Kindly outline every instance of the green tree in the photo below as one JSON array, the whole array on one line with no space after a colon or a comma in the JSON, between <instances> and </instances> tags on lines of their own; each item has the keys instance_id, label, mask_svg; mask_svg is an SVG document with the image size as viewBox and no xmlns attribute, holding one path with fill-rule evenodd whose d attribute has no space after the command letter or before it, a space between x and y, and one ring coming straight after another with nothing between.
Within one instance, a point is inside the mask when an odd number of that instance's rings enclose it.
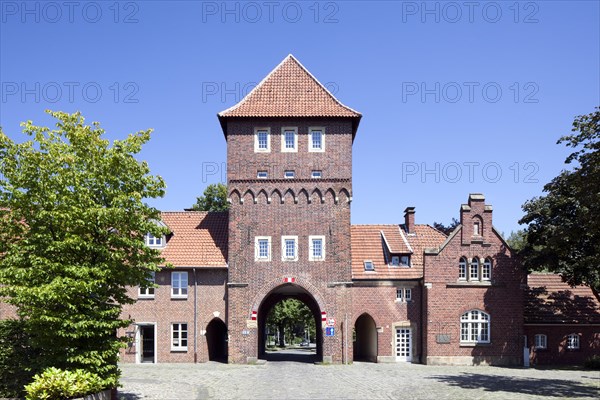
<instances>
[{"instance_id":1,"label":"green tree","mask_svg":"<svg viewBox=\"0 0 600 400\"><path fill-rule=\"evenodd\" d=\"M165 235L164 228L158 227L159 211L145 204L144 199L163 197L165 185L162 178L150 175L148 165L133 158L150 138L151 130L137 132L120 141L110 142L102 138L104 131L97 122L86 126L80 113L47 112L57 119L56 129L36 126L30 121L22 124L29 139L19 145L0 131L0 296L18 308L19 317L26 320L33 348L44 349L36 360L39 368L83 369L100 375L107 387L116 385L119 374L117 366L118 351L126 341L116 335L117 329L127 327L131 321L120 319L122 305L135 302L127 294L127 287L143 285L162 260L159 252L144 245L144 236L147 232L157 236Z\"/></svg>"},{"instance_id":2,"label":"green tree","mask_svg":"<svg viewBox=\"0 0 600 400\"><path fill-rule=\"evenodd\" d=\"M313 314L305 304L296 299L285 299L276 304L271 310L267 317L267 324L270 329L279 333L278 341L280 347L285 347L285 336L287 335L289 343L298 332L303 333L305 329L309 329L311 333L314 332L314 327L315 323Z\"/></svg>"},{"instance_id":3,"label":"green tree","mask_svg":"<svg viewBox=\"0 0 600 400\"><path fill-rule=\"evenodd\" d=\"M518 253L524 248L527 240L526 234L525 230L520 229L516 231L511 231L510 235L506 238L506 242L508 243L512 250Z\"/></svg>"},{"instance_id":4,"label":"green tree","mask_svg":"<svg viewBox=\"0 0 600 400\"><path fill-rule=\"evenodd\" d=\"M221 183L216 184L211 184L207 186L203 193L203 196L197 197L196 203L192 205L192 210L205 211L227 211L229 208L229 204L227 200L227 187Z\"/></svg>"},{"instance_id":5,"label":"green tree","mask_svg":"<svg viewBox=\"0 0 600 400\"><path fill-rule=\"evenodd\" d=\"M455 218L452 218L452 222L448 225L447 226L442 223L434 222L433 225L434 228L442 232L447 235L448 235L453 232L456 227L460 224L460 221Z\"/></svg>"},{"instance_id":6,"label":"green tree","mask_svg":"<svg viewBox=\"0 0 600 400\"><path fill-rule=\"evenodd\" d=\"M571 170L566 170L543 187L546 195L531 199L522 206L525 214L520 223L528 224L526 231L527 241L521 253L525 266L530 270L547 270L560 274L563 280L572 286L584 284L590 287L596 298L600 301L600 223L600 136L600 107L590 114L576 117L573 123L572 134L560 138L557 143L563 143L576 150L567 157L565 163L575 165Z\"/></svg>"}]
</instances>

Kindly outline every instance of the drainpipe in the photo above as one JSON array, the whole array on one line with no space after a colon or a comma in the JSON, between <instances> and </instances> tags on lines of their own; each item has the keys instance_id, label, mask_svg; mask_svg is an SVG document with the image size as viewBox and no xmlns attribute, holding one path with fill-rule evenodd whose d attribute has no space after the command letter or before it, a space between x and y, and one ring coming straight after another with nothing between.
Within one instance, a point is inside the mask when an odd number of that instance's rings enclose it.
<instances>
[{"instance_id":1,"label":"drainpipe","mask_svg":"<svg viewBox=\"0 0 600 400\"><path fill-rule=\"evenodd\" d=\"M194 363L197 363L197 285L196 268L193 268L194 284Z\"/></svg>"}]
</instances>

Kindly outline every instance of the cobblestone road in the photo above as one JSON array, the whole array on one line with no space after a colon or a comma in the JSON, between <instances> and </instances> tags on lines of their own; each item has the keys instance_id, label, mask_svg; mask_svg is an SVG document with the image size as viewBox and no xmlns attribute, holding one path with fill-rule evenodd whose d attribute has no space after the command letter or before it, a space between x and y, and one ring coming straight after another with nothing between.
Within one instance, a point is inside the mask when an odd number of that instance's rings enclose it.
<instances>
[{"instance_id":1,"label":"cobblestone road","mask_svg":"<svg viewBox=\"0 0 600 400\"><path fill-rule=\"evenodd\" d=\"M126 400L151 399L378 399L476 399L593 398L600 398L600 372L550 369L546 370L491 367L444 367L413 364L387 364L355 363L349 366L337 365L319 365L291 362L268 362L263 365L229 365L211 362L204 364L168 364L146 365L122 364L123 375L119 398Z\"/></svg>"}]
</instances>

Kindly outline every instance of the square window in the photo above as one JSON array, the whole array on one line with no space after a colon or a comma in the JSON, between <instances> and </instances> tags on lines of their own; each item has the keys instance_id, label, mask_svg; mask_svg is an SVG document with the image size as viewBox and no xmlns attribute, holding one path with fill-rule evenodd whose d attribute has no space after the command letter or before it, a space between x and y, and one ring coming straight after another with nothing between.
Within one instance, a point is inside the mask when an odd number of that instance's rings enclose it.
<instances>
[{"instance_id":1,"label":"square window","mask_svg":"<svg viewBox=\"0 0 600 400\"><path fill-rule=\"evenodd\" d=\"M297 240L298 240L297 236L282 236L282 261L297 261L298 257L297 250Z\"/></svg>"},{"instance_id":2,"label":"square window","mask_svg":"<svg viewBox=\"0 0 600 400\"><path fill-rule=\"evenodd\" d=\"M263 170L257 172L257 178L260 179L267 179L268 177L268 172Z\"/></svg>"},{"instance_id":3,"label":"square window","mask_svg":"<svg viewBox=\"0 0 600 400\"><path fill-rule=\"evenodd\" d=\"M546 349L547 347L547 336L543 334L536 334L534 338L534 348L537 349Z\"/></svg>"},{"instance_id":4,"label":"square window","mask_svg":"<svg viewBox=\"0 0 600 400\"><path fill-rule=\"evenodd\" d=\"M394 266L399 266L400 264L400 257L398 256L392 256L391 259L391 265Z\"/></svg>"},{"instance_id":5,"label":"square window","mask_svg":"<svg viewBox=\"0 0 600 400\"><path fill-rule=\"evenodd\" d=\"M364 263L364 267L365 271L374 271L374 263L370 260L365 260Z\"/></svg>"},{"instance_id":6,"label":"square window","mask_svg":"<svg viewBox=\"0 0 600 400\"><path fill-rule=\"evenodd\" d=\"M400 257L400 265L403 266L410 266L410 257L406 255Z\"/></svg>"},{"instance_id":7,"label":"square window","mask_svg":"<svg viewBox=\"0 0 600 400\"><path fill-rule=\"evenodd\" d=\"M187 351L188 337L188 330L187 323L173 323L171 326L171 351Z\"/></svg>"},{"instance_id":8,"label":"square window","mask_svg":"<svg viewBox=\"0 0 600 400\"><path fill-rule=\"evenodd\" d=\"M287 128L282 128L281 143L281 152L297 152L297 128L285 127Z\"/></svg>"},{"instance_id":9,"label":"square window","mask_svg":"<svg viewBox=\"0 0 600 400\"><path fill-rule=\"evenodd\" d=\"M255 133L254 148L255 152L270 152L270 128L256 128Z\"/></svg>"},{"instance_id":10,"label":"square window","mask_svg":"<svg viewBox=\"0 0 600 400\"><path fill-rule=\"evenodd\" d=\"M321 261L325 259L325 236L309 236L309 261Z\"/></svg>"},{"instance_id":11,"label":"square window","mask_svg":"<svg viewBox=\"0 0 600 400\"><path fill-rule=\"evenodd\" d=\"M311 178L314 179L321 179L322 177L322 171L318 170L313 170L311 173Z\"/></svg>"},{"instance_id":12,"label":"square window","mask_svg":"<svg viewBox=\"0 0 600 400\"><path fill-rule=\"evenodd\" d=\"M295 171L291 170L286 170L284 173L284 177L287 179L291 179L295 178Z\"/></svg>"},{"instance_id":13,"label":"square window","mask_svg":"<svg viewBox=\"0 0 600 400\"><path fill-rule=\"evenodd\" d=\"M255 261L271 261L271 237L255 237Z\"/></svg>"},{"instance_id":14,"label":"square window","mask_svg":"<svg viewBox=\"0 0 600 400\"><path fill-rule=\"evenodd\" d=\"M308 138L309 136L309 147L308 145L309 152L323 152L325 148L325 137L324 128L318 128L310 128Z\"/></svg>"},{"instance_id":15,"label":"square window","mask_svg":"<svg viewBox=\"0 0 600 400\"><path fill-rule=\"evenodd\" d=\"M411 301L412 297L412 289L410 288L397 288L396 291L396 297L397 301L403 302L407 302Z\"/></svg>"},{"instance_id":16,"label":"square window","mask_svg":"<svg viewBox=\"0 0 600 400\"><path fill-rule=\"evenodd\" d=\"M578 334L571 334L567 336L567 349L572 350L576 350L580 348L580 338Z\"/></svg>"},{"instance_id":17,"label":"square window","mask_svg":"<svg viewBox=\"0 0 600 400\"><path fill-rule=\"evenodd\" d=\"M171 274L171 283L172 289L171 298L187 298L188 292L188 271L173 271Z\"/></svg>"},{"instance_id":18,"label":"square window","mask_svg":"<svg viewBox=\"0 0 600 400\"><path fill-rule=\"evenodd\" d=\"M141 286L139 288L138 298L154 298L155 296L155 288L151 286L155 283L155 272L153 271L152 270L150 279L148 279L148 286L145 287Z\"/></svg>"}]
</instances>

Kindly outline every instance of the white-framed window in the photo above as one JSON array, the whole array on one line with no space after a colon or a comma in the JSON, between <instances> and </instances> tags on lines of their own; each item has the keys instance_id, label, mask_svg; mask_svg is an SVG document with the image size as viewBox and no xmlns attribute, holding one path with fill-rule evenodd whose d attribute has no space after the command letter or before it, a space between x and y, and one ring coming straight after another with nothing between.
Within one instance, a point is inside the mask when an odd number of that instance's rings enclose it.
<instances>
[{"instance_id":1,"label":"white-framed window","mask_svg":"<svg viewBox=\"0 0 600 400\"><path fill-rule=\"evenodd\" d=\"M375 267L373 261L369 260L365 260L364 263L364 267L365 271L374 271L375 269Z\"/></svg>"},{"instance_id":2,"label":"white-framed window","mask_svg":"<svg viewBox=\"0 0 600 400\"><path fill-rule=\"evenodd\" d=\"M314 179L321 179L322 177L322 171L320 170L313 170L311 173L311 178Z\"/></svg>"},{"instance_id":3,"label":"white-framed window","mask_svg":"<svg viewBox=\"0 0 600 400\"><path fill-rule=\"evenodd\" d=\"M298 236L282 236L282 261L298 261Z\"/></svg>"},{"instance_id":4,"label":"white-framed window","mask_svg":"<svg viewBox=\"0 0 600 400\"><path fill-rule=\"evenodd\" d=\"M537 349L546 349L547 347L547 336L544 334L536 334L534 337L534 348Z\"/></svg>"},{"instance_id":5,"label":"white-framed window","mask_svg":"<svg viewBox=\"0 0 600 400\"><path fill-rule=\"evenodd\" d=\"M171 323L171 351L187 351L188 339L188 323Z\"/></svg>"},{"instance_id":6,"label":"white-framed window","mask_svg":"<svg viewBox=\"0 0 600 400\"><path fill-rule=\"evenodd\" d=\"M459 280L466 280L467 278L467 261L465 257L461 257L459 261L459 271L458 276Z\"/></svg>"},{"instance_id":7,"label":"white-framed window","mask_svg":"<svg viewBox=\"0 0 600 400\"><path fill-rule=\"evenodd\" d=\"M476 236L480 236L480 223L477 221L476 220L473 224L473 235Z\"/></svg>"},{"instance_id":8,"label":"white-framed window","mask_svg":"<svg viewBox=\"0 0 600 400\"><path fill-rule=\"evenodd\" d=\"M399 266L400 264L400 256L392 256L391 259L391 266Z\"/></svg>"},{"instance_id":9,"label":"white-framed window","mask_svg":"<svg viewBox=\"0 0 600 400\"><path fill-rule=\"evenodd\" d=\"M164 236L158 237L155 236L148 232L145 236L145 244L150 247L163 247L164 245L165 239L164 241Z\"/></svg>"},{"instance_id":10,"label":"white-framed window","mask_svg":"<svg viewBox=\"0 0 600 400\"><path fill-rule=\"evenodd\" d=\"M271 236L259 236L255 238L255 261L271 261Z\"/></svg>"},{"instance_id":11,"label":"white-framed window","mask_svg":"<svg viewBox=\"0 0 600 400\"><path fill-rule=\"evenodd\" d=\"M406 267L410 266L410 256L406 255L402 255L401 257L400 255L400 266Z\"/></svg>"},{"instance_id":12,"label":"white-framed window","mask_svg":"<svg viewBox=\"0 0 600 400\"><path fill-rule=\"evenodd\" d=\"M271 140L270 135L270 128L255 128L254 135L254 148L255 152L270 152L270 148L271 148L270 144Z\"/></svg>"},{"instance_id":13,"label":"white-framed window","mask_svg":"<svg viewBox=\"0 0 600 400\"><path fill-rule=\"evenodd\" d=\"M297 152L298 145L297 136L297 128L291 127L282 127L281 142L281 152Z\"/></svg>"},{"instance_id":14,"label":"white-framed window","mask_svg":"<svg viewBox=\"0 0 600 400\"><path fill-rule=\"evenodd\" d=\"M412 300L412 289L410 288L397 288L396 291L396 300L402 302L408 302Z\"/></svg>"},{"instance_id":15,"label":"white-framed window","mask_svg":"<svg viewBox=\"0 0 600 400\"><path fill-rule=\"evenodd\" d=\"M325 236L309 236L309 261L321 261L325 260Z\"/></svg>"},{"instance_id":16,"label":"white-framed window","mask_svg":"<svg viewBox=\"0 0 600 400\"><path fill-rule=\"evenodd\" d=\"M140 286L139 289L138 298L154 298L155 296L155 288L151 286L155 283L155 272L153 271L152 270L150 279L147 280L148 284L148 286Z\"/></svg>"},{"instance_id":17,"label":"white-framed window","mask_svg":"<svg viewBox=\"0 0 600 400\"><path fill-rule=\"evenodd\" d=\"M487 281L491 280L492 262L490 258L486 258L484 261L482 268L481 275L481 279Z\"/></svg>"},{"instance_id":18,"label":"white-framed window","mask_svg":"<svg viewBox=\"0 0 600 400\"><path fill-rule=\"evenodd\" d=\"M313 127L309 129L309 133L308 137L309 139L308 148L309 152L323 152L325 149L325 129L322 127Z\"/></svg>"},{"instance_id":19,"label":"white-framed window","mask_svg":"<svg viewBox=\"0 0 600 400\"><path fill-rule=\"evenodd\" d=\"M171 298L187 298L188 294L188 271L171 271Z\"/></svg>"},{"instance_id":20,"label":"white-framed window","mask_svg":"<svg viewBox=\"0 0 600 400\"><path fill-rule=\"evenodd\" d=\"M569 334L567 337L567 344L566 348L569 350L576 350L580 348L580 337L578 334L572 333L574 334Z\"/></svg>"},{"instance_id":21,"label":"white-framed window","mask_svg":"<svg viewBox=\"0 0 600 400\"><path fill-rule=\"evenodd\" d=\"M268 177L268 172L265 170L261 170L257 171L257 178L260 179L267 179Z\"/></svg>"},{"instance_id":22,"label":"white-framed window","mask_svg":"<svg viewBox=\"0 0 600 400\"><path fill-rule=\"evenodd\" d=\"M288 179L292 179L295 178L295 171L291 170L288 170L284 171L284 178Z\"/></svg>"},{"instance_id":23,"label":"white-framed window","mask_svg":"<svg viewBox=\"0 0 600 400\"><path fill-rule=\"evenodd\" d=\"M460 343L490 343L490 319L489 314L478 310L470 310L463 314L460 319L461 325Z\"/></svg>"},{"instance_id":24,"label":"white-framed window","mask_svg":"<svg viewBox=\"0 0 600 400\"><path fill-rule=\"evenodd\" d=\"M473 281L475 280L479 280L479 260L477 257L473 257L471 261L470 266L470 270L469 279Z\"/></svg>"}]
</instances>

